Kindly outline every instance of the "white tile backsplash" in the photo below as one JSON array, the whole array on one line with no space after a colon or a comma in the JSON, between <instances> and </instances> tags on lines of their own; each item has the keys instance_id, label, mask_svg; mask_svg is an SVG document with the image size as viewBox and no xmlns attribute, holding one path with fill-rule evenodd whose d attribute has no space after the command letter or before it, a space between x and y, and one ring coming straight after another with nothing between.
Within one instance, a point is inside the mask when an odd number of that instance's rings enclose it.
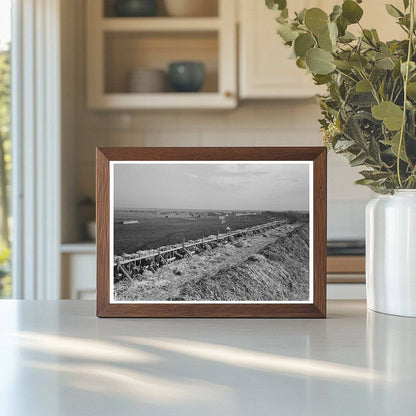
<instances>
[{"instance_id":1,"label":"white tile backsplash","mask_svg":"<svg viewBox=\"0 0 416 416\"><path fill-rule=\"evenodd\" d=\"M351 168L348 163L348 162L343 156L335 154L331 151L328 156L328 195L330 200L335 201L364 200L368 200L372 198L374 194L370 189L364 186L355 184L355 181L360 178L359 171L364 169L363 167Z\"/></svg>"},{"instance_id":2,"label":"white tile backsplash","mask_svg":"<svg viewBox=\"0 0 416 416\"><path fill-rule=\"evenodd\" d=\"M90 111L86 109L85 72L85 41L84 0L76 0L76 10L75 29L66 53L72 66L64 82L74 87L70 90L70 99L74 101L73 115L66 117L64 126L67 130L66 144L63 148L64 174L64 184L74 177L73 185L67 185L64 192L66 201L77 201L86 196L95 197L95 146L286 146L311 146L322 145L322 136L318 121L320 110L315 99L297 100L241 101L237 109L230 111L200 111L184 110L166 111ZM330 154L328 161L328 235L332 238L357 238L364 234L364 205L373 194L365 187L355 185L359 169L352 170L342 157Z\"/></svg>"},{"instance_id":3,"label":"white tile backsplash","mask_svg":"<svg viewBox=\"0 0 416 416\"><path fill-rule=\"evenodd\" d=\"M365 238L365 207L369 199L336 200L332 199L328 201L328 240L340 240L344 239L351 240L360 240Z\"/></svg>"},{"instance_id":4,"label":"white tile backsplash","mask_svg":"<svg viewBox=\"0 0 416 416\"><path fill-rule=\"evenodd\" d=\"M96 146L287 146L310 146L321 145L322 137L317 119L319 118L319 108L314 100L287 100L289 101L248 102L233 111L155 111L107 113L102 112L95 113L82 108L76 109L79 114L75 124L77 150L74 157L77 192L77 199L95 194L95 185L94 174ZM349 239L364 238L364 206L373 195L367 188L355 185L359 169L351 169L345 159L330 152L328 160L328 237L332 239Z\"/></svg>"}]
</instances>

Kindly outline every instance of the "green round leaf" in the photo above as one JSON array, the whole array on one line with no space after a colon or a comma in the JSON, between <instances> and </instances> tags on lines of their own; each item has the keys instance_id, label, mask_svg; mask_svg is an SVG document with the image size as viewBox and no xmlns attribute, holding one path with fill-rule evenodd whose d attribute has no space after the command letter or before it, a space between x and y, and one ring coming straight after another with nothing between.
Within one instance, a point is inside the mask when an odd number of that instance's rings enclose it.
<instances>
[{"instance_id":1,"label":"green round leaf","mask_svg":"<svg viewBox=\"0 0 416 416\"><path fill-rule=\"evenodd\" d=\"M343 3L342 7L343 11L342 15L349 24L351 24L358 23L363 15L363 10L355 1L351 0L347 0Z\"/></svg>"},{"instance_id":2,"label":"green round leaf","mask_svg":"<svg viewBox=\"0 0 416 416\"><path fill-rule=\"evenodd\" d=\"M391 150L393 154L397 157L400 153L400 159L406 162L409 162L403 144L404 144L403 142L401 148L400 145L400 132L399 132L394 135L390 141L386 140L380 141L384 144L391 147ZM400 152L399 151L400 148Z\"/></svg>"},{"instance_id":3,"label":"green round leaf","mask_svg":"<svg viewBox=\"0 0 416 416\"><path fill-rule=\"evenodd\" d=\"M365 164L366 160L367 162L367 157L366 153L363 152L358 155L358 156L351 158L350 162L350 166L353 167L359 166Z\"/></svg>"},{"instance_id":4,"label":"green round leaf","mask_svg":"<svg viewBox=\"0 0 416 416\"><path fill-rule=\"evenodd\" d=\"M266 5L269 9L274 10L284 10L286 7L286 0L266 0Z\"/></svg>"},{"instance_id":5,"label":"green round leaf","mask_svg":"<svg viewBox=\"0 0 416 416\"><path fill-rule=\"evenodd\" d=\"M340 38L340 42L344 43L348 43L356 39L355 35L348 31L345 31L344 35ZM338 24L337 27L338 29Z\"/></svg>"},{"instance_id":6,"label":"green round leaf","mask_svg":"<svg viewBox=\"0 0 416 416\"><path fill-rule=\"evenodd\" d=\"M294 49L297 57L305 57L307 52L316 45L313 36L309 33L303 33L297 37L294 43Z\"/></svg>"},{"instance_id":7,"label":"green round leaf","mask_svg":"<svg viewBox=\"0 0 416 416\"><path fill-rule=\"evenodd\" d=\"M311 32L317 35L326 31L328 22L329 21L328 16L322 9L316 8L312 8L307 10L305 14L304 24Z\"/></svg>"},{"instance_id":8,"label":"green round leaf","mask_svg":"<svg viewBox=\"0 0 416 416\"><path fill-rule=\"evenodd\" d=\"M318 43L320 48L326 50L326 51L331 52L335 51L337 42L338 30L336 23L332 22L328 22L327 25L326 30L318 35Z\"/></svg>"},{"instance_id":9,"label":"green round leaf","mask_svg":"<svg viewBox=\"0 0 416 416\"><path fill-rule=\"evenodd\" d=\"M386 6L385 6L388 13L392 16L396 18L402 17L404 16L402 12L394 6L390 4L386 4Z\"/></svg>"},{"instance_id":10,"label":"green round leaf","mask_svg":"<svg viewBox=\"0 0 416 416\"><path fill-rule=\"evenodd\" d=\"M364 40L368 43L374 42L373 35L371 31L372 30L364 29L363 30L363 40Z\"/></svg>"},{"instance_id":11,"label":"green round leaf","mask_svg":"<svg viewBox=\"0 0 416 416\"><path fill-rule=\"evenodd\" d=\"M320 48L326 50L324 51L332 52L334 48L334 46L332 42L328 32L327 32L319 34L318 37L318 44Z\"/></svg>"},{"instance_id":12,"label":"green round leaf","mask_svg":"<svg viewBox=\"0 0 416 416\"><path fill-rule=\"evenodd\" d=\"M313 77L314 80L316 85L323 85L330 82L331 78L331 75L323 75L315 74Z\"/></svg>"},{"instance_id":13,"label":"green round leaf","mask_svg":"<svg viewBox=\"0 0 416 416\"><path fill-rule=\"evenodd\" d=\"M285 20L286 22L289 16L289 12L287 8L286 8L282 10L280 14L279 18Z\"/></svg>"},{"instance_id":14,"label":"green round leaf","mask_svg":"<svg viewBox=\"0 0 416 416\"><path fill-rule=\"evenodd\" d=\"M335 22L342 13L342 7L338 5L336 5L333 7L333 11L330 15L330 20L331 22Z\"/></svg>"},{"instance_id":15,"label":"green round leaf","mask_svg":"<svg viewBox=\"0 0 416 416\"><path fill-rule=\"evenodd\" d=\"M346 20L343 16L340 16L336 21L337 26L339 34L342 36L344 36L345 35L348 24Z\"/></svg>"},{"instance_id":16,"label":"green round leaf","mask_svg":"<svg viewBox=\"0 0 416 416\"><path fill-rule=\"evenodd\" d=\"M371 90L372 90L370 81L369 81L365 79L360 81L356 84L356 91L359 92L371 92Z\"/></svg>"},{"instance_id":17,"label":"green round leaf","mask_svg":"<svg viewBox=\"0 0 416 416\"><path fill-rule=\"evenodd\" d=\"M352 69L353 66L351 64L348 60L344 60L338 59L340 60L334 60L333 62L336 67L341 70L348 70Z\"/></svg>"},{"instance_id":18,"label":"green round leaf","mask_svg":"<svg viewBox=\"0 0 416 416\"><path fill-rule=\"evenodd\" d=\"M380 59L376 59L375 63L376 67L387 70L393 70L395 65L395 63L392 58L393 57L381 57Z\"/></svg>"},{"instance_id":19,"label":"green round leaf","mask_svg":"<svg viewBox=\"0 0 416 416\"><path fill-rule=\"evenodd\" d=\"M401 62L399 61L397 61L392 72L393 78L397 80L398 79L402 77L401 72Z\"/></svg>"},{"instance_id":20,"label":"green round leaf","mask_svg":"<svg viewBox=\"0 0 416 416\"><path fill-rule=\"evenodd\" d=\"M416 100L416 82L412 82L407 84L407 97L411 99Z\"/></svg>"},{"instance_id":21,"label":"green round leaf","mask_svg":"<svg viewBox=\"0 0 416 416\"><path fill-rule=\"evenodd\" d=\"M307 68L306 61L304 57L300 57L296 60L296 64L299 68L303 69L306 69Z\"/></svg>"},{"instance_id":22,"label":"green round leaf","mask_svg":"<svg viewBox=\"0 0 416 416\"><path fill-rule=\"evenodd\" d=\"M351 62L352 67L359 69L363 69L367 64L368 62L365 57L357 53L353 53L355 54L352 54L349 60L350 64Z\"/></svg>"},{"instance_id":23,"label":"green round leaf","mask_svg":"<svg viewBox=\"0 0 416 416\"><path fill-rule=\"evenodd\" d=\"M285 42L290 42L296 39L299 35L298 31L292 29L292 27L288 24L278 24L278 28L277 31L278 33L282 38Z\"/></svg>"},{"instance_id":24,"label":"green round leaf","mask_svg":"<svg viewBox=\"0 0 416 416\"><path fill-rule=\"evenodd\" d=\"M373 39L377 42L379 42L380 41L377 30L375 29L371 29L371 32L373 36Z\"/></svg>"},{"instance_id":25,"label":"green round leaf","mask_svg":"<svg viewBox=\"0 0 416 416\"><path fill-rule=\"evenodd\" d=\"M335 46L337 41L338 35L338 28L336 24L337 23L331 22L328 24L328 28L330 39L331 37L331 41Z\"/></svg>"},{"instance_id":26,"label":"green round leaf","mask_svg":"<svg viewBox=\"0 0 416 416\"><path fill-rule=\"evenodd\" d=\"M390 101L384 101L379 104L372 107L372 116L378 120L382 120L387 128L388 129L394 131L401 129L402 124L403 112L400 106L397 105Z\"/></svg>"},{"instance_id":27,"label":"green round leaf","mask_svg":"<svg viewBox=\"0 0 416 416\"><path fill-rule=\"evenodd\" d=\"M296 18L294 19L300 22L303 23L304 19L307 9L303 8L305 9L303 9L298 13L296 13Z\"/></svg>"},{"instance_id":28,"label":"green round leaf","mask_svg":"<svg viewBox=\"0 0 416 416\"><path fill-rule=\"evenodd\" d=\"M333 58L332 54L322 49L318 48L313 48L308 51L306 55L306 62L309 69L313 74L326 75L330 73L335 69L335 65L333 63Z\"/></svg>"},{"instance_id":29,"label":"green round leaf","mask_svg":"<svg viewBox=\"0 0 416 416\"><path fill-rule=\"evenodd\" d=\"M400 66L400 70L403 77L407 76L406 75L407 70L407 66L406 62L402 62ZM409 73L411 73L416 70L416 65L414 62L410 61L409 64Z\"/></svg>"}]
</instances>

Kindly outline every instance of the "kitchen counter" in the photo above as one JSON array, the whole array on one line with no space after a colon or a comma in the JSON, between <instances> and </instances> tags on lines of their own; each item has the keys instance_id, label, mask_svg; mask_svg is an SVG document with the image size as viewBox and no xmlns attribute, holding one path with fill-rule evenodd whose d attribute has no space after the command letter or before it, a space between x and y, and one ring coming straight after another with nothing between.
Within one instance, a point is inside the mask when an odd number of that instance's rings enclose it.
<instances>
[{"instance_id":1,"label":"kitchen counter","mask_svg":"<svg viewBox=\"0 0 416 416\"><path fill-rule=\"evenodd\" d=\"M378 314L367 310L363 301L329 301L327 320L205 319L95 319L95 303L88 301L0 301L0 416L133 415L284 415L378 415L414 415L416 410L416 396L413 389L416 384L416 319Z\"/></svg>"}]
</instances>

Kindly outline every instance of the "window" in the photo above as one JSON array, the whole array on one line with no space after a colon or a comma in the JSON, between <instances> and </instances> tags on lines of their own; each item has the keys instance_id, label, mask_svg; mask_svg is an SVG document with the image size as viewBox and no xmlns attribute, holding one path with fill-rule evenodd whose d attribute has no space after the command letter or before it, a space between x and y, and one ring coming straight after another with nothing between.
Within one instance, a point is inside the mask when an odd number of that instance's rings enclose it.
<instances>
[{"instance_id":1,"label":"window","mask_svg":"<svg viewBox=\"0 0 416 416\"><path fill-rule=\"evenodd\" d=\"M11 150L10 125L10 54L11 32L11 0L0 0L0 298L6 298L11 297L12 289L10 258L11 251L10 230L11 223L10 212L10 200Z\"/></svg>"}]
</instances>

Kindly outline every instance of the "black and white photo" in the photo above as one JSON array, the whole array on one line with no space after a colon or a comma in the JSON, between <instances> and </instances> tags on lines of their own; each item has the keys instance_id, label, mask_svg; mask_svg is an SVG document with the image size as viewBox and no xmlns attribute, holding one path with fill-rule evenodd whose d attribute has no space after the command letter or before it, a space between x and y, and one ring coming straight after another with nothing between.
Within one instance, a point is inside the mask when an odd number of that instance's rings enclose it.
<instances>
[{"instance_id":1,"label":"black and white photo","mask_svg":"<svg viewBox=\"0 0 416 416\"><path fill-rule=\"evenodd\" d=\"M200 161L112 161L110 165L110 297L112 303L175 302L230 302L309 303L313 301L312 209L313 195L313 163L308 161L232 162Z\"/></svg>"}]
</instances>

